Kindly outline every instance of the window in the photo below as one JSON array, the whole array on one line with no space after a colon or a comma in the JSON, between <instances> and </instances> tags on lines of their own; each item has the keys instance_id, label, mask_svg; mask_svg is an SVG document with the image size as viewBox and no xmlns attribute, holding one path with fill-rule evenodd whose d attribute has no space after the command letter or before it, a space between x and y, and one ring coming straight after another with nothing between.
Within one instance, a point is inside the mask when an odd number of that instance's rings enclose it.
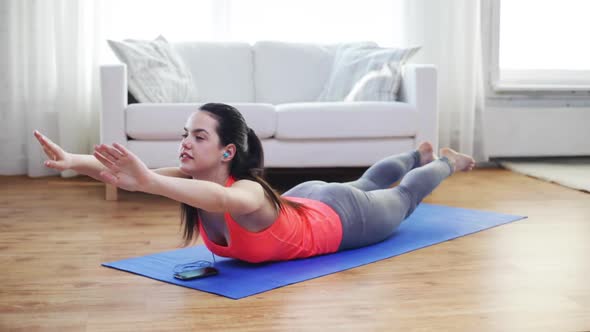
<instances>
[{"instance_id":1,"label":"window","mask_svg":"<svg viewBox=\"0 0 590 332\"><path fill-rule=\"evenodd\" d=\"M492 70L492 82L496 90L590 90L590 45L587 41L587 34L590 29L590 20L586 19L590 8L590 2L582 0L514 0L507 1L495 0L493 4L492 16L494 51Z\"/></svg>"}]
</instances>

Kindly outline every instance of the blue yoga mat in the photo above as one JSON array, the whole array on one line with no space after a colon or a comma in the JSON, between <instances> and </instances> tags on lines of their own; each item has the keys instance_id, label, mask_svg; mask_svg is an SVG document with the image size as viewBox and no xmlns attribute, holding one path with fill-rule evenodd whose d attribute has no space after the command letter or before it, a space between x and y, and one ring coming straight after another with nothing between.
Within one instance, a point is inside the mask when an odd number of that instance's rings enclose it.
<instances>
[{"instance_id":1,"label":"blue yoga mat","mask_svg":"<svg viewBox=\"0 0 590 332\"><path fill-rule=\"evenodd\" d=\"M366 247L327 255L298 260L260 264L252 264L228 258L218 258L215 266L219 271L219 275L187 281L181 281L173 278L173 270L176 265L202 260L211 261L212 257L210 251L202 245L102 264L104 266L126 271L173 284L221 295L234 299L238 299L291 284L345 270L381 260L504 224L522 219L527 217L426 204L419 205L410 217L402 223L396 232L386 241Z\"/></svg>"}]
</instances>

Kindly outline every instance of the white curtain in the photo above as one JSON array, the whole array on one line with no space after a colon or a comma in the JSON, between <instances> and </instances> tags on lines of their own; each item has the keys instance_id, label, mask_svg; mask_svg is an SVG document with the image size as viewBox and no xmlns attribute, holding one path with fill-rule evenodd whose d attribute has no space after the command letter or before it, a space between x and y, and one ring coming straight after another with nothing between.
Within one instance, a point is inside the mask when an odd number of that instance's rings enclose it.
<instances>
[{"instance_id":1,"label":"white curtain","mask_svg":"<svg viewBox=\"0 0 590 332\"><path fill-rule=\"evenodd\" d=\"M90 153L92 144L98 142L99 123L98 59L99 24L96 20L99 2L90 0L2 0L0 6L0 20L3 27L0 31L2 50L0 54L2 73L0 80L1 90L0 159L0 174L27 174L33 177L57 173L43 166L44 154L32 134L34 129L40 130L69 152L78 153ZM65 171L64 176L73 175Z\"/></svg>"},{"instance_id":2,"label":"white curtain","mask_svg":"<svg viewBox=\"0 0 590 332\"><path fill-rule=\"evenodd\" d=\"M438 75L439 122L439 147L447 146L465 153L473 155L476 161L488 161L483 142L482 117L484 101L482 46L481 0L407 0L405 8L405 31L406 43L413 45L422 45L422 48L411 61L417 63L431 63L437 65Z\"/></svg>"}]
</instances>

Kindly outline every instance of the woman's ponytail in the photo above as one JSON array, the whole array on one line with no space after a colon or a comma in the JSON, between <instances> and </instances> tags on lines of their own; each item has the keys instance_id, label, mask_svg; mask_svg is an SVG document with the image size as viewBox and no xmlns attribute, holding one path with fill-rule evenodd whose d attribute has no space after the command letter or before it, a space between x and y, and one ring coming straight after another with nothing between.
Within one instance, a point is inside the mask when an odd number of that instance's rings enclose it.
<instances>
[{"instance_id":1,"label":"woman's ponytail","mask_svg":"<svg viewBox=\"0 0 590 332\"><path fill-rule=\"evenodd\" d=\"M264 177L264 153L261 141L260 140L253 129L248 127L247 138L247 160L246 162L248 171L252 177Z\"/></svg>"},{"instance_id":2,"label":"woman's ponytail","mask_svg":"<svg viewBox=\"0 0 590 332\"><path fill-rule=\"evenodd\" d=\"M247 174L242 175L240 178L248 179L259 183L263 188L267 196L274 202L276 207L280 209L285 205L291 206L296 208L300 208L301 204L283 199L269 184L268 184L264 178L264 153L262 144L260 140L253 129L248 127L247 130L247 148L244 155L246 160L244 161L240 170L244 170ZM234 162L235 165L241 164L238 162ZM237 171L235 176L239 174Z\"/></svg>"}]
</instances>

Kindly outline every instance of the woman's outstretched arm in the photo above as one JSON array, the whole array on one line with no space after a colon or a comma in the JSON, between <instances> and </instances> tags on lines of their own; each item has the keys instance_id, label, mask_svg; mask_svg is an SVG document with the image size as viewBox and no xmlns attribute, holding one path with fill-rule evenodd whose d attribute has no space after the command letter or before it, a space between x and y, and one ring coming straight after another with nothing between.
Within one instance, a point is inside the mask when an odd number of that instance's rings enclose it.
<instances>
[{"instance_id":1,"label":"woman's outstretched arm","mask_svg":"<svg viewBox=\"0 0 590 332\"><path fill-rule=\"evenodd\" d=\"M35 129L34 135L39 142L45 153L49 159L44 162L44 166L61 171L71 169L81 174L87 175L101 181L100 172L107 169L103 165L91 155L76 154L68 153L59 146L36 130Z\"/></svg>"},{"instance_id":2,"label":"woman's outstretched arm","mask_svg":"<svg viewBox=\"0 0 590 332\"><path fill-rule=\"evenodd\" d=\"M152 170L157 174L159 174L164 176L180 178L192 178L192 177L180 171L180 167L163 167L165 168L160 168Z\"/></svg>"},{"instance_id":3,"label":"woman's outstretched arm","mask_svg":"<svg viewBox=\"0 0 590 332\"><path fill-rule=\"evenodd\" d=\"M149 184L144 187L142 191L167 197L210 212L228 212L234 216L244 215L255 211L261 208L266 202L264 190L257 182L244 180L238 181L231 187L225 187L214 182L191 179L184 179L167 177L155 174Z\"/></svg>"},{"instance_id":4,"label":"woman's outstretched arm","mask_svg":"<svg viewBox=\"0 0 590 332\"><path fill-rule=\"evenodd\" d=\"M100 144L93 155L108 169L99 173L103 181L131 191L140 191L160 195L211 212L229 212L234 216L246 214L258 210L265 204L271 204L266 198L263 188L257 183L253 181L238 181L231 187L225 187L214 182L191 179L174 178L161 175L149 170L139 158L124 147L116 143L112 146Z\"/></svg>"},{"instance_id":5,"label":"woman's outstretched arm","mask_svg":"<svg viewBox=\"0 0 590 332\"><path fill-rule=\"evenodd\" d=\"M34 135L39 142L45 153L49 159L44 162L44 166L61 171L71 169L80 174L86 175L103 182L103 179L99 173L108 169L92 155L78 154L69 153L64 150L58 145L42 134L39 131L35 130ZM156 169L153 171L158 174L171 177L189 178L191 177L181 172L179 167L168 167Z\"/></svg>"}]
</instances>

